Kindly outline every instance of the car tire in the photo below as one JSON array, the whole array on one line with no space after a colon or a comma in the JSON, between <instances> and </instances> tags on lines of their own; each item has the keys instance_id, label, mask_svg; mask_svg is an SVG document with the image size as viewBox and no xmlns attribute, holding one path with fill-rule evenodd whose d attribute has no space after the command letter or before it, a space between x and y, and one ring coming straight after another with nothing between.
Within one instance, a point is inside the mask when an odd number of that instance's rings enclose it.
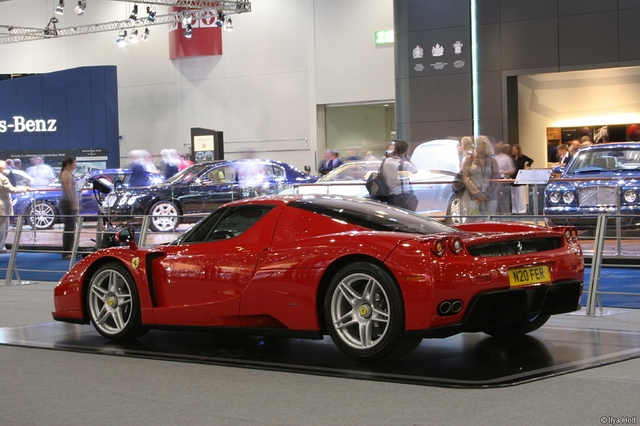
<instances>
[{"instance_id":1,"label":"car tire","mask_svg":"<svg viewBox=\"0 0 640 426\"><path fill-rule=\"evenodd\" d=\"M104 337L111 340L128 340L137 338L145 334L147 330L142 324L139 296L135 282L127 269L119 263L113 262L104 265L95 272L90 280L86 299L87 309L91 322L96 330Z\"/></svg>"},{"instance_id":2,"label":"car tire","mask_svg":"<svg viewBox=\"0 0 640 426\"><path fill-rule=\"evenodd\" d=\"M397 284L391 275L381 267L369 262L356 262L339 270L332 280L325 297L324 314L326 326L332 339L338 348L348 356L359 361L372 361L397 358L406 354L417 347L422 338L403 338L405 321L402 294Z\"/></svg>"},{"instance_id":3,"label":"car tire","mask_svg":"<svg viewBox=\"0 0 640 426\"><path fill-rule=\"evenodd\" d=\"M30 206L28 210L27 222L34 230L43 230L50 229L55 225L58 212L54 205L48 202L42 201L37 201L34 205Z\"/></svg>"},{"instance_id":4,"label":"car tire","mask_svg":"<svg viewBox=\"0 0 640 426\"><path fill-rule=\"evenodd\" d=\"M155 232L174 232L179 223L179 210L171 201L159 201L152 206L149 212L150 217L150 229Z\"/></svg>"},{"instance_id":5,"label":"car tire","mask_svg":"<svg viewBox=\"0 0 640 426\"><path fill-rule=\"evenodd\" d=\"M488 330L484 330L485 333L495 337L510 338L520 336L535 331L544 325L549 319L551 315L546 315L538 314L536 317L522 320L512 325L496 329Z\"/></svg>"},{"instance_id":6,"label":"car tire","mask_svg":"<svg viewBox=\"0 0 640 426\"><path fill-rule=\"evenodd\" d=\"M463 223L467 220L461 214L462 210L461 199L458 195L453 195L450 200L447 212L447 216L446 223L454 225L458 225Z\"/></svg>"}]
</instances>

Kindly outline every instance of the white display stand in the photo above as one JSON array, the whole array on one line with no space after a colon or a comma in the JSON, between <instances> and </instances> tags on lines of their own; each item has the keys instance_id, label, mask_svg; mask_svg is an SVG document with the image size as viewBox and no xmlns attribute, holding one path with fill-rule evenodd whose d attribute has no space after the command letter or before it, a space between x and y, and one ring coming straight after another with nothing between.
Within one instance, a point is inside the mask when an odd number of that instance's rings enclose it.
<instances>
[{"instance_id":1,"label":"white display stand","mask_svg":"<svg viewBox=\"0 0 640 426\"><path fill-rule=\"evenodd\" d=\"M546 185L550 179L551 173L551 169L521 169L518 173L515 179L515 184L539 184Z\"/></svg>"}]
</instances>

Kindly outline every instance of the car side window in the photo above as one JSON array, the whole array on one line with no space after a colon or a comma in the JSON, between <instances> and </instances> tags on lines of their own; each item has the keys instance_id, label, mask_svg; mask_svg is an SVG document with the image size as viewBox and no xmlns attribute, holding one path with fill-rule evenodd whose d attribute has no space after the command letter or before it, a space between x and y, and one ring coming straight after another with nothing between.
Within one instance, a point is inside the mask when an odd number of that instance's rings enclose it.
<instances>
[{"instance_id":1,"label":"car side window","mask_svg":"<svg viewBox=\"0 0 640 426\"><path fill-rule=\"evenodd\" d=\"M211 230L207 237L206 241L213 241L227 239L236 237L244 233L254 225L271 210L274 206L262 205L255 205L251 206L241 206L230 208L228 214L221 218Z\"/></svg>"},{"instance_id":2,"label":"car side window","mask_svg":"<svg viewBox=\"0 0 640 426\"><path fill-rule=\"evenodd\" d=\"M267 205L254 205L250 206L239 206L219 209L198 223L189 231L176 241L178 243L195 243L217 241L236 237L247 231L271 210L275 206Z\"/></svg>"}]
</instances>

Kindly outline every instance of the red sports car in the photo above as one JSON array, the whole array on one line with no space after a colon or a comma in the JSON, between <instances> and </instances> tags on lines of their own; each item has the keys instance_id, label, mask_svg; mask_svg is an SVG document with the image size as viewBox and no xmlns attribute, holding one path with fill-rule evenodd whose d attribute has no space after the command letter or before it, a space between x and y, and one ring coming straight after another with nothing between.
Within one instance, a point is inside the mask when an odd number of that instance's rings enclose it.
<instances>
[{"instance_id":1,"label":"red sports car","mask_svg":"<svg viewBox=\"0 0 640 426\"><path fill-rule=\"evenodd\" d=\"M516 223L475 223L452 227L407 211L373 201L331 196L295 195L248 199L225 204L171 243L150 248L137 247L132 229L123 229L117 236L129 246L104 249L83 258L62 279L55 290L55 320L91 324L107 339L133 339L152 329L228 329L249 334L285 336L322 339L327 333L346 356L365 361L401 357L416 348L423 338L445 337L464 332L484 332L494 336L515 336L541 328L551 315L578 310L583 286L584 263L575 228L566 226L550 228Z\"/></svg>"}]
</instances>

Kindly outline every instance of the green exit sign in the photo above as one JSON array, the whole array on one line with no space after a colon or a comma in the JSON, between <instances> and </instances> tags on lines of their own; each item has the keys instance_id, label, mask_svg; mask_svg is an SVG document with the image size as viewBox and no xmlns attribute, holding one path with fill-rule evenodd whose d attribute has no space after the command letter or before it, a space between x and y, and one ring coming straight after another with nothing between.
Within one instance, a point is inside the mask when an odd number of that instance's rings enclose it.
<instances>
[{"instance_id":1,"label":"green exit sign","mask_svg":"<svg viewBox=\"0 0 640 426\"><path fill-rule=\"evenodd\" d=\"M376 45L393 43L394 41L394 30L383 30L379 31L375 31L375 43Z\"/></svg>"}]
</instances>

